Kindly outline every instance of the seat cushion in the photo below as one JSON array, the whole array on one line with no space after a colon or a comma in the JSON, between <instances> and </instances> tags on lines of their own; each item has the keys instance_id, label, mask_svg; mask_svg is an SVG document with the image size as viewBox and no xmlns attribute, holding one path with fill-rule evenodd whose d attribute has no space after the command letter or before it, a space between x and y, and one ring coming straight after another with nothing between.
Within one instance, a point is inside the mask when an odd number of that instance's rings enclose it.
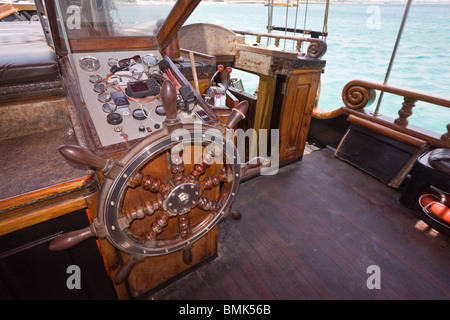
<instances>
[{"instance_id":1,"label":"seat cushion","mask_svg":"<svg viewBox=\"0 0 450 320\"><path fill-rule=\"evenodd\" d=\"M9 22L7 23L1 23L0 30L0 85L56 79L60 76L57 57L54 51L47 43L44 36L40 22Z\"/></svg>"},{"instance_id":2,"label":"seat cushion","mask_svg":"<svg viewBox=\"0 0 450 320\"><path fill-rule=\"evenodd\" d=\"M440 171L441 172L450 176L450 149L446 148L441 148L439 149L433 150L430 154L428 161L431 166L435 169Z\"/></svg>"}]
</instances>

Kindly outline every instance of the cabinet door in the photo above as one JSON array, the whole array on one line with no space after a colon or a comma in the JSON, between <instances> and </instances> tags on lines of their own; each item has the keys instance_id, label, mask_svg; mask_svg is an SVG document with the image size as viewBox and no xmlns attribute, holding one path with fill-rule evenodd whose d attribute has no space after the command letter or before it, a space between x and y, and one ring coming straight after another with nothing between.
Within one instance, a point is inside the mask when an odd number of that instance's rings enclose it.
<instances>
[{"instance_id":1,"label":"cabinet door","mask_svg":"<svg viewBox=\"0 0 450 320\"><path fill-rule=\"evenodd\" d=\"M90 225L85 210L80 210L4 235L0 237L0 299L115 299L115 294L111 282L108 277L95 239L89 239L70 249L58 252L53 252L48 249L49 242L61 233L80 229Z\"/></svg>"},{"instance_id":2,"label":"cabinet door","mask_svg":"<svg viewBox=\"0 0 450 320\"><path fill-rule=\"evenodd\" d=\"M317 90L320 78L320 71L303 70L299 70L291 73L286 83L287 89L283 101L280 122L279 126L280 130L280 163L291 161L301 158L303 154L312 114L312 110L316 97Z\"/></svg>"}]
</instances>

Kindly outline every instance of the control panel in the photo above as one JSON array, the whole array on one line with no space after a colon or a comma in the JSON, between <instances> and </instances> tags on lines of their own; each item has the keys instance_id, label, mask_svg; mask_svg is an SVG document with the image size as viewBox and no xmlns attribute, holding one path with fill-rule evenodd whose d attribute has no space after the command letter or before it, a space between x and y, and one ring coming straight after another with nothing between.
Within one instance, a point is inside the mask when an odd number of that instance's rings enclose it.
<instances>
[{"instance_id":1,"label":"control panel","mask_svg":"<svg viewBox=\"0 0 450 320\"><path fill-rule=\"evenodd\" d=\"M167 61L163 60L159 51L122 51L117 52L74 53L73 55L82 95L102 146L107 146L125 141L137 139L162 129L162 123L165 119L165 111L160 99L159 94L162 83L167 79L173 82L177 89L178 97L177 110L182 123L209 122L209 117L195 102L195 98L190 86L181 86L172 75Z\"/></svg>"}]
</instances>

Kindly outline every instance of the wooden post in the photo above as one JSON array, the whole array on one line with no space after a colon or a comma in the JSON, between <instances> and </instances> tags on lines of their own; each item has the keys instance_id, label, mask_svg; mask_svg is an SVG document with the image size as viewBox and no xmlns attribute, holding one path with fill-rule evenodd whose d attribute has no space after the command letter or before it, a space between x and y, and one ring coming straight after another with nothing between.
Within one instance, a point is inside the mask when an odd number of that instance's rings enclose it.
<instances>
[{"instance_id":1,"label":"wooden post","mask_svg":"<svg viewBox=\"0 0 450 320\"><path fill-rule=\"evenodd\" d=\"M441 138L443 141L450 142L450 123L445 127L447 128L447 132L442 135Z\"/></svg>"},{"instance_id":2,"label":"wooden post","mask_svg":"<svg viewBox=\"0 0 450 320\"><path fill-rule=\"evenodd\" d=\"M393 122L396 124L405 127L409 124L407 118L412 115L412 109L417 101L417 99L412 98L408 97L404 97L404 101L401 108L398 113L399 114L399 118L398 118Z\"/></svg>"}]
</instances>

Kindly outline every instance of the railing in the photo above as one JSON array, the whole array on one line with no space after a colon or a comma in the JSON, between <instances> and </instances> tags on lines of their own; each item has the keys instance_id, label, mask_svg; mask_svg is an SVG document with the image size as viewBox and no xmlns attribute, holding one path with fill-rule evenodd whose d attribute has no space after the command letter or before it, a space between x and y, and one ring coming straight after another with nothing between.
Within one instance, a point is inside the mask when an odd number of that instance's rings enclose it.
<instances>
[{"instance_id":1,"label":"railing","mask_svg":"<svg viewBox=\"0 0 450 320\"><path fill-rule=\"evenodd\" d=\"M353 80L346 84L342 93L342 98L346 107L346 112L360 115L375 122L379 122L391 128L411 135L420 138L437 146L442 147L450 147L450 122L446 127L447 131L440 136L417 127L408 126L409 123L408 118L412 115L414 106L417 101L421 101L448 108L450 108L450 98L443 96L431 94L426 92L394 85L386 85L380 82L367 80ZM398 113L399 117L392 122L392 119L379 115L375 115L365 112L359 112L365 107L369 105L375 100L376 94L376 90L401 96L405 99ZM351 112L358 110L358 113Z\"/></svg>"},{"instance_id":2,"label":"railing","mask_svg":"<svg viewBox=\"0 0 450 320\"><path fill-rule=\"evenodd\" d=\"M327 45L325 41L321 39L305 37L293 36L283 35L268 33L249 32L247 31L233 30L236 34L254 36L256 37L256 42L258 45L262 45L261 42L262 38L274 39L274 44L278 49L281 40L288 40L292 41L296 44L294 52L302 53L301 50L303 42L308 42L309 44L306 50L306 56L312 58L319 59L325 54L327 49Z\"/></svg>"}]
</instances>

